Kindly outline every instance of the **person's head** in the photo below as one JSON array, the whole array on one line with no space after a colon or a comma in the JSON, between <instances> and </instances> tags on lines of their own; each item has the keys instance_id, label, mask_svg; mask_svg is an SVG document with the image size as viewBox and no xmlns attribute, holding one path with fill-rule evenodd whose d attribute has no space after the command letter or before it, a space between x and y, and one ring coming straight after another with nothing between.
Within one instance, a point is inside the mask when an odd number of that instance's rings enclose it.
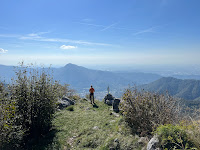
<instances>
[{"instance_id":1,"label":"person's head","mask_svg":"<svg viewBox=\"0 0 200 150\"><path fill-rule=\"evenodd\" d=\"M91 89L93 87L91 84Z\"/></svg>"}]
</instances>

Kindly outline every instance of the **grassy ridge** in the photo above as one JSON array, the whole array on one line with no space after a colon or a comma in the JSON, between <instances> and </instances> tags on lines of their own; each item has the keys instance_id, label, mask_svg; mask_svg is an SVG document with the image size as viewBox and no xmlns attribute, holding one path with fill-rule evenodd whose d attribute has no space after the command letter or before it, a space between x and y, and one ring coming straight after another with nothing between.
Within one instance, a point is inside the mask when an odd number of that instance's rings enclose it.
<instances>
[{"instance_id":1,"label":"grassy ridge","mask_svg":"<svg viewBox=\"0 0 200 150\"><path fill-rule=\"evenodd\" d=\"M66 109L56 113L53 123L55 127L58 132L56 133L52 144L48 146L48 149L64 149L62 150L69 149L97 149L104 150L112 148L129 149L141 149L135 144L138 139L130 134L130 129L125 126L124 122L121 116L117 116L113 114L110 107L99 101L95 101L98 108L94 107L88 102L84 100L80 100L79 102L74 105L74 111L70 111Z\"/></svg>"}]
</instances>

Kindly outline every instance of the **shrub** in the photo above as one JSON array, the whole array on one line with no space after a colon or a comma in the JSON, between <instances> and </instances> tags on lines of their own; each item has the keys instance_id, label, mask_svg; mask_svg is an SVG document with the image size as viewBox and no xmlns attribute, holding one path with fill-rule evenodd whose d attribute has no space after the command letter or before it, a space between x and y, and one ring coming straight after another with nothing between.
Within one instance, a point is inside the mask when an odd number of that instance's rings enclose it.
<instances>
[{"instance_id":1,"label":"shrub","mask_svg":"<svg viewBox=\"0 0 200 150\"><path fill-rule=\"evenodd\" d=\"M63 98L61 97L65 96L70 98L74 96L75 90L69 88L69 87L71 85L67 84L62 85L60 84L58 85L59 89L58 93L60 98Z\"/></svg>"},{"instance_id":2,"label":"shrub","mask_svg":"<svg viewBox=\"0 0 200 150\"><path fill-rule=\"evenodd\" d=\"M3 83L0 83L0 149L12 149L19 148L19 145L23 136L24 131L21 129L21 125L17 125L16 122L18 116L16 114L16 110L15 101L11 100L8 91Z\"/></svg>"},{"instance_id":3,"label":"shrub","mask_svg":"<svg viewBox=\"0 0 200 150\"><path fill-rule=\"evenodd\" d=\"M160 141L161 141L161 145L162 149L195 149L197 148L192 140L188 135L186 128L183 126L177 125L173 125L169 124L167 125L162 125L157 128L155 132L158 136Z\"/></svg>"},{"instance_id":4,"label":"shrub","mask_svg":"<svg viewBox=\"0 0 200 150\"><path fill-rule=\"evenodd\" d=\"M27 135L31 137L36 137L42 134L45 134L51 127L51 122L53 118L53 115L56 109L56 104L58 99L59 93L59 86L58 82L53 80L53 78L50 73L50 70L40 69L42 70L32 68L24 67L23 62L20 67L16 69L17 80L13 80L11 91L12 100L13 99L16 103L16 113L19 117L18 118L17 123L22 125L23 130L25 130Z\"/></svg>"},{"instance_id":5,"label":"shrub","mask_svg":"<svg viewBox=\"0 0 200 150\"><path fill-rule=\"evenodd\" d=\"M143 91L139 92L137 89L133 89L129 88L125 92L123 96L123 101L121 104L122 109L124 113L125 120L132 129L134 133L141 134L142 136L144 135L151 134L152 131L158 126L164 124L172 124L177 122L180 120L179 117L180 108L178 106L178 100L168 95L161 95L153 93L151 93Z\"/></svg>"},{"instance_id":6,"label":"shrub","mask_svg":"<svg viewBox=\"0 0 200 150\"><path fill-rule=\"evenodd\" d=\"M52 121L54 113L57 108L57 100L61 97L68 91L70 92L70 95L72 95L73 91L68 89L68 85L62 86L57 81L53 80L52 74L50 69L38 68L34 68L34 66L29 67L25 67L22 61L20 66L15 68L16 78L12 80L12 84L5 86L5 84L0 83L0 149L19 149L28 147L28 141L33 141L40 136L45 134L49 131L52 126Z\"/></svg>"},{"instance_id":7,"label":"shrub","mask_svg":"<svg viewBox=\"0 0 200 150\"><path fill-rule=\"evenodd\" d=\"M21 126L22 130L25 131L24 137L25 141L24 142L28 140L27 136L31 138L39 136L48 132L52 125L51 121L52 121L54 113L56 109L56 105L59 95L59 85L57 81L54 81L49 69L37 69L26 67L25 68L22 62L21 66L16 68L16 74L17 78L15 79L10 87L10 94L11 100L15 102L15 115L17 116L16 123L17 126Z\"/></svg>"},{"instance_id":8,"label":"shrub","mask_svg":"<svg viewBox=\"0 0 200 150\"><path fill-rule=\"evenodd\" d=\"M198 120L193 120L191 117L190 120L184 120L180 122L180 126L185 130L187 131L187 134L188 136L197 148L200 149L200 121ZM199 113L195 114L199 116Z\"/></svg>"}]
</instances>

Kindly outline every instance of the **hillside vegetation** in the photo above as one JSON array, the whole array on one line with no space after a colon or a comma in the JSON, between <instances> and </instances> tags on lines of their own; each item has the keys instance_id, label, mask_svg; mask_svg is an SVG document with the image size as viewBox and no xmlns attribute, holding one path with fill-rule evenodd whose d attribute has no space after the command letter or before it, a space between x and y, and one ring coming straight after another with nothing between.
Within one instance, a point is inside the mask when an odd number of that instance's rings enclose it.
<instances>
[{"instance_id":1,"label":"hillside vegetation","mask_svg":"<svg viewBox=\"0 0 200 150\"><path fill-rule=\"evenodd\" d=\"M168 93L164 94L160 94L143 91L139 91L134 88L130 88L125 91L123 98L122 108L125 120L131 128L134 134L138 134L141 136L145 136L152 137L154 134L154 141L160 141L151 148L156 149L156 148L167 149L200 149L200 125L199 121L200 113L199 115L200 109L196 110L190 115L189 110L183 109L182 105L180 100L170 96Z\"/></svg>"},{"instance_id":2,"label":"hillside vegetation","mask_svg":"<svg viewBox=\"0 0 200 150\"><path fill-rule=\"evenodd\" d=\"M160 79L146 85L140 87L147 91L150 91L160 93L164 93L168 92L171 95L175 97L179 97L184 99L187 100L200 100L200 80L196 80L188 79L183 80L170 77L164 77Z\"/></svg>"}]
</instances>

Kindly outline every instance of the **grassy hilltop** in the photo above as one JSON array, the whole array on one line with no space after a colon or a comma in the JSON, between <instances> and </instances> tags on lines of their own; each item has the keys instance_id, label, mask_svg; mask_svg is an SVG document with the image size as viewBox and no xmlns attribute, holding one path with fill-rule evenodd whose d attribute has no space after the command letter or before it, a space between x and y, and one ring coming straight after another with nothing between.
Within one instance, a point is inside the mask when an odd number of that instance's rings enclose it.
<instances>
[{"instance_id":1,"label":"grassy hilltop","mask_svg":"<svg viewBox=\"0 0 200 150\"><path fill-rule=\"evenodd\" d=\"M110 106L107 105L100 101L96 101L96 105L99 107L93 107L89 102L84 100L81 100L73 106L69 106L72 108L67 108L56 113L55 118L53 121L54 129L56 130L55 135L53 139L53 143L47 146L47 149L64 149L62 150L69 149L97 149L104 150L112 148L117 149L115 148L126 149L142 149L136 143L139 137L130 134L131 130L125 124L122 117L118 114L113 113Z\"/></svg>"}]
</instances>

